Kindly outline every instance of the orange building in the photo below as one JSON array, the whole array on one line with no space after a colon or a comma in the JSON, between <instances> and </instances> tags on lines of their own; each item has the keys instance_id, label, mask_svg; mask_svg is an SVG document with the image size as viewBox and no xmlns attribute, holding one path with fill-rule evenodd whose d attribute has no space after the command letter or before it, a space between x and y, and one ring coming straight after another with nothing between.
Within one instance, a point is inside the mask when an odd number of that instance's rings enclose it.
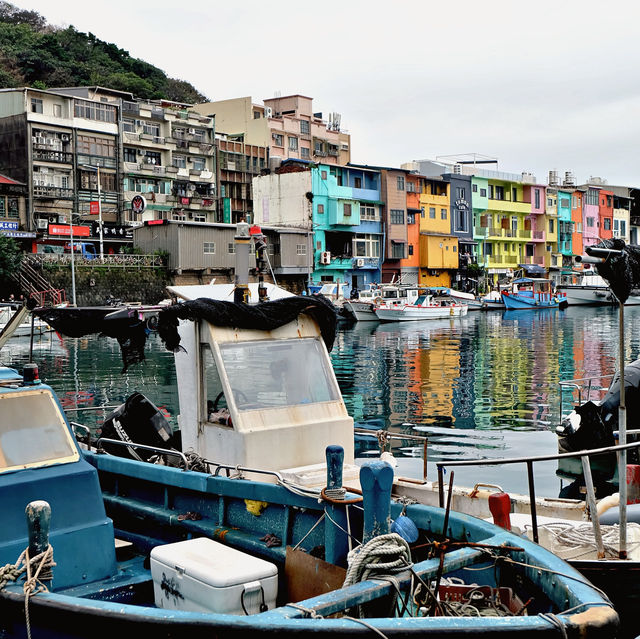
<instances>
[{"instance_id":1,"label":"orange building","mask_svg":"<svg viewBox=\"0 0 640 639\"><path fill-rule=\"evenodd\" d=\"M400 266L402 281L406 283L418 283L418 277L420 262L420 254L419 250L420 240L420 196L423 178L415 174L406 174L406 190L407 230L407 253L405 259L400 260Z\"/></svg>"},{"instance_id":2,"label":"orange building","mask_svg":"<svg viewBox=\"0 0 640 639\"><path fill-rule=\"evenodd\" d=\"M599 190L599 235L601 239L609 239L613 238L613 192L602 189Z\"/></svg>"}]
</instances>

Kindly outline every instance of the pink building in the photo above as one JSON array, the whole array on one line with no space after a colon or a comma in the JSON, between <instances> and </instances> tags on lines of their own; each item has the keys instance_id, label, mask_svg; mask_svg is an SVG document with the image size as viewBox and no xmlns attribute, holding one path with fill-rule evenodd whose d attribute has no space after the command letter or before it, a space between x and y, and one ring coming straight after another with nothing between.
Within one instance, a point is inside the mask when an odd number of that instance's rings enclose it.
<instances>
[{"instance_id":1,"label":"pink building","mask_svg":"<svg viewBox=\"0 0 640 639\"><path fill-rule=\"evenodd\" d=\"M582 188L586 189L583 200L583 246L586 247L598 243L600 235L599 220L599 194L600 188L590 185L586 185Z\"/></svg>"}]
</instances>

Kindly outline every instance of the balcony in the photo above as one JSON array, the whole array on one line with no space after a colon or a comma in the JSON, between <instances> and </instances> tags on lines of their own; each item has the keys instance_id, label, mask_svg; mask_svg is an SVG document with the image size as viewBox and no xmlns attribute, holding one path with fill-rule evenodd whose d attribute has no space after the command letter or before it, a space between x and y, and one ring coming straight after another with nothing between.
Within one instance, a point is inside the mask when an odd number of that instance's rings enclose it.
<instances>
[{"instance_id":1,"label":"balcony","mask_svg":"<svg viewBox=\"0 0 640 639\"><path fill-rule=\"evenodd\" d=\"M544 230L535 230L533 231L532 232L532 240L535 241L544 241L545 239L545 235L546 235Z\"/></svg>"},{"instance_id":2,"label":"balcony","mask_svg":"<svg viewBox=\"0 0 640 639\"><path fill-rule=\"evenodd\" d=\"M504 200L492 198L488 200L490 209L507 212L531 214L531 204L527 202Z\"/></svg>"},{"instance_id":3,"label":"balcony","mask_svg":"<svg viewBox=\"0 0 640 639\"><path fill-rule=\"evenodd\" d=\"M74 190L69 188L64 188L46 185L34 185L33 190L33 195L35 198L48 199L59 199L74 200Z\"/></svg>"},{"instance_id":4,"label":"balcony","mask_svg":"<svg viewBox=\"0 0 640 639\"><path fill-rule=\"evenodd\" d=\"M111 169L117 169L117 162L115 157L108 157L77 153L77 164L80 169L84 165L88 165L96 167Z\"/></svg>"},{"instance_id":5,"label":"balcony","mask_svg":"<svg viewBox=\"0 0 640 639\"><path fill-rule=\"evenodd\" d=\"M33 160L49 162L72 164L73 160L73 153L61 151L51 149L39 148L33 148Z\"/></svg>"},{"instance_id":6,"label":"balcony","mask_svg":"<svg viewBox=\"0 0 640 639\"><path fill-rule=\"evenodd\" d=\"M544 266L544 257L542 256L525 256L522 261L521 263L535 265Z\"/></svg>"}]
</instances>

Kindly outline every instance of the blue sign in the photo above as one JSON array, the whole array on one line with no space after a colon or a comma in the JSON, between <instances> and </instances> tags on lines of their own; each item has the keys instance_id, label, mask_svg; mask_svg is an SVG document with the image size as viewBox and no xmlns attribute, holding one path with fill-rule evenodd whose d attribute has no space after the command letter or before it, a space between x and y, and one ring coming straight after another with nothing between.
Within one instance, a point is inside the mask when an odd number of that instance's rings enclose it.
<instances>
[{"instance_id":1,"label":"blue sign","mask_svg":"<svg viewBox=\"0 0 640 639\"><path fill-rule=\"evenodd\" d=\"M17 230L19 225L18 222L14 222L0 221L0 230Z\"/></svg>"}]
</instances>

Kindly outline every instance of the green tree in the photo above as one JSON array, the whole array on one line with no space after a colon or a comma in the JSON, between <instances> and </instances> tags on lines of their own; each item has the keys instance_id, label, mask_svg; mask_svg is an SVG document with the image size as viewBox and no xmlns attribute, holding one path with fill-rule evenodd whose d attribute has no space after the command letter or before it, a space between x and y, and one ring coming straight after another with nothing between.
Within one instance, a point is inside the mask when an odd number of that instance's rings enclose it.
<instances>
[{"instance_id":1,"label":"green tree","mask_svg":"<svg viewBox=\"0 0 640 639\"><path fill-rule=\"evenodd\" d=\"M0 283L5 283L9 280L10 276L15 273L18 269L22 258L22 254L17 244L14 239L0 235Z\"/></svg>"}]
</instances>

